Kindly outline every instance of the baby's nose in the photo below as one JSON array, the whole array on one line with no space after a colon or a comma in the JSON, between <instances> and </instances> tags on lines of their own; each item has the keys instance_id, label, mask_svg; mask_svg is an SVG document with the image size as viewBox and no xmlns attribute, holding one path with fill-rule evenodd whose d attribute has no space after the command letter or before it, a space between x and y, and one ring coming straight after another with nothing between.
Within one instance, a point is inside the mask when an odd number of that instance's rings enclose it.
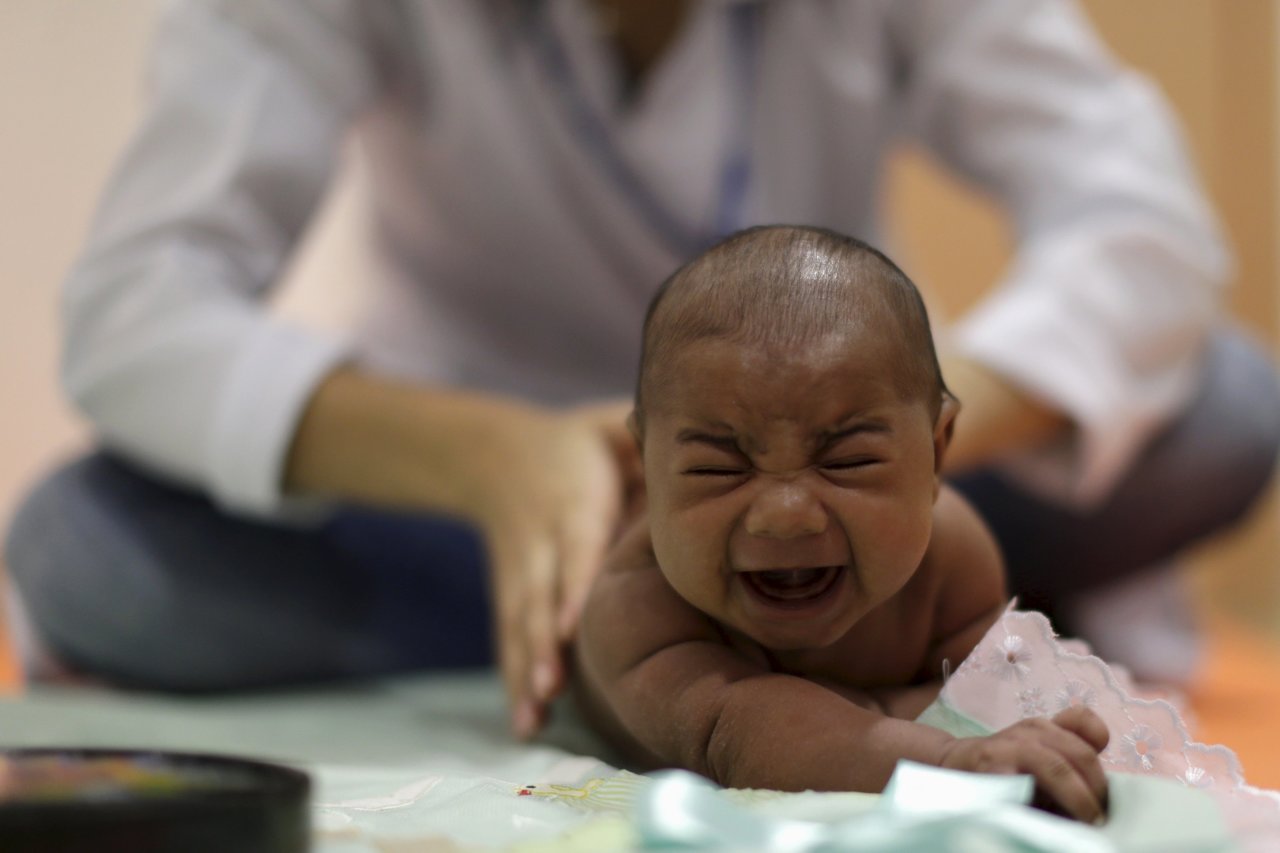
<instances>
[{"instance_id":1,"label":"baby's nose","mask_svg":"<svg viewBox=\"0 0 1280 853\"><path fill-rule=\"evenodd\" d=\"M767 484L753 501L745 517L745 529L752 536L780 539L789 539L815 535L825 531L828 519L826 509L809 488L795 481L779 481Z\"/></svg>"}]
</instances>

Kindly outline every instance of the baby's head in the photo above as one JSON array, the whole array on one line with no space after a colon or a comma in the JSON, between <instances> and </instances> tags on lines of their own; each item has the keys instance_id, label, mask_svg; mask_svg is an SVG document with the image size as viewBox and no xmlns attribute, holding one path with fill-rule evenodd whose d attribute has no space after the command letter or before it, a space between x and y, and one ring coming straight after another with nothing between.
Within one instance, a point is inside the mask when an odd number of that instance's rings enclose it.
<instances>
[{"instance_id":1,"label":"baby's head","mask_svg":"<svg viewBox=\"0 0 1280 853\"><path fill-rule=\"evenodd\" d=\"M727 239L677 271L660 289L647 315L632 426L643 452L654 546L661 569L678 593L704 612L771 648L794 649L826 646L841 637L866 613L899 591L920 564L928 545L939 469L957 407L943 384L924 305L912 282L881 253L859 241L823 229L778 226L748 229Z\"/></svg>"}]
</instances>

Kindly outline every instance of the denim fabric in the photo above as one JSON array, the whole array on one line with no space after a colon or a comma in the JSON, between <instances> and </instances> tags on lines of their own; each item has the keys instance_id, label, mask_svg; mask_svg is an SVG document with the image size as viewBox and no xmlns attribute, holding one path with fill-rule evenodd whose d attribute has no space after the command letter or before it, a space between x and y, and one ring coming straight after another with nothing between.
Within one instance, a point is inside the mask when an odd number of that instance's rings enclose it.
<instances>
[{"instance_id":1,"label":"denim fabric","mask_svg":"<svg viewBox=\"0 0 1280 853\"><path fill-rule=\"evenodd\" d=\"M284 527L228 517L201 496L160 484L107 454L95 454L62 468L39 486L16 515L6 546L6 559L29 618L44 645L71 668L97 674L122 684L171 690L232 689L422 669L482 666L492 662L485 558L479 537L464 525L448 519L347 508L317 528Z\"/></svg>"}]
</instances>

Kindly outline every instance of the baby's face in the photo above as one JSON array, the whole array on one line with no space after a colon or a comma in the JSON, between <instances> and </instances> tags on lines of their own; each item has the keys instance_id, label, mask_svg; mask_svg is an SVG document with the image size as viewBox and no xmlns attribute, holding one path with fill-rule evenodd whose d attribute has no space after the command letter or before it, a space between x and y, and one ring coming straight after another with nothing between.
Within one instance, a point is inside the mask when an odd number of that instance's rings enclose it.
<instances>
[{"instance_id":1,"label":"baby's face","mask_svg":"<svg viewBox=\"0 0 1280 853\"><path fill-rule=\"evenodd\" d=\"M679 594L702 611L769 648L790 650L825 647L845 635L860 618L898 592L918 568L929 544L938 482L934 459L945 446L950 407L935 421L926 400L904 398L897 372L887 366L896 343L865 334L832 336L797 353L772 354L723 340L696 341L673 355L665 375L674 378L655 393L655 404L646 411L643 448L654 548L662 572Z\"/></svg>"}]
</instances>

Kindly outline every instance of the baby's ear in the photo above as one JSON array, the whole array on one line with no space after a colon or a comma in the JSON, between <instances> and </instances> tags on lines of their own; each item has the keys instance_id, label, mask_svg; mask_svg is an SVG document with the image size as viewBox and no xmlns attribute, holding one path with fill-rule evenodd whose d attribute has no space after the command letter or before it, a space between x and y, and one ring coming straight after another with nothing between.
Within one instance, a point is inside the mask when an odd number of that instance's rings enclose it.
<instances>
[{"instance_id":1,"label":"baby's ear","mask_svg":"<svg viewBox=\"0 0 1280 853\"><path fill-rule=\"evenodd\" d=\"M942 467L946 452L954 434L955 422L961 408L960 401L948 391L943 391L941 404L935 421L933 438L934 452L935 499L940 485Z\"/></svg>"},{"instance_id":2,"label":"baby's ear","mask_svg":"<svg viewBox=\"0 0 1280 853\"><path fill-rule=\"evenodd\" d=\"M628 430L634 439L642 455L643 453L643 431L641 417L637 409L633 408L627 417L626 424Z\"/></svg>"}]
</instances>

